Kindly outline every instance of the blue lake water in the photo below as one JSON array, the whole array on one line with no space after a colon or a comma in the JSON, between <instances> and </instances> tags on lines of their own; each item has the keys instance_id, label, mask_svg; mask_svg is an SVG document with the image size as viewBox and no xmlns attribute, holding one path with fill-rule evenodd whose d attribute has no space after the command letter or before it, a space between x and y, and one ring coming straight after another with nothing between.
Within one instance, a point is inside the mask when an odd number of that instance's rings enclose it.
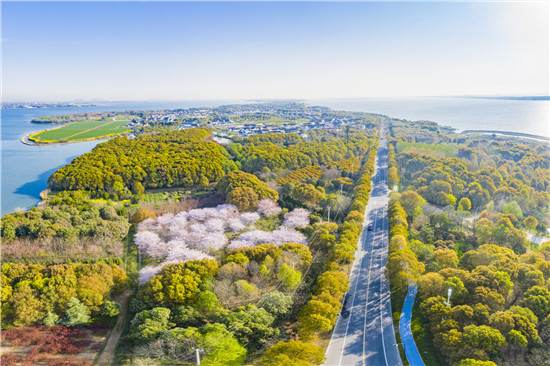
<instances>
[{"instance_id":1,"label":"blue lake water","mask_svg":"<svg viewBox=\"0 0 550 366\"><path fill-rule=\"evenodd\" d=\"M467 130L494 130L526 133L550 137L550 100L518 100L439 97L441 98L359 99L331 99L307 101L308 105L312 103L326 106L339 110L357 111L384 114L392 117L410 120L427 120L435 122L441 125L454 127L460 131Z\"/></svg>"},{"instance_id":2,"label":"blue lake water","mask_svg":"<svg viewBox=\"0 0 550 366\"><path fill-rule=\"evenodd\" d=\"M243 103L248 101L219 101L148 102L112 103L103 106L76 108L10 109L3 109L0 116L1 120L1 215L20 209L27 209L39 202L39 193L47 187L47 179L56 170L78 156L92 150L99 141L47 146L29 146L21 143L20 138L26 134L52 127L29 123L31 119L43 116L96 111L163 109L214 106L232 103ZM406 98L404 99L356 99L306 100L307 104L328 106L334 109L378 113L411 120L429 120L461 130L468 129L478 129L499 130L528 133L550 137L549 105L550 101L508 100L461 98Z\"/></svg>"}]
</instances>

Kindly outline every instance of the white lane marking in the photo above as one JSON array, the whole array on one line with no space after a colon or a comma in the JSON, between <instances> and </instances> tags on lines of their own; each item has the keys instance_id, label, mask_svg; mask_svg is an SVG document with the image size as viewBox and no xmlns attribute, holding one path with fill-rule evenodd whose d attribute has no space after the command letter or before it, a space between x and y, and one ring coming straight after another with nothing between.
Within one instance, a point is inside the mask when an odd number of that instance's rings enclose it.
<instances>
[{"instance_id":1,"label":"white lane marking","mask_svg":"<svg viewBox=\"0 0 550 366\"><path fill-rule=\"evenodd\" d=\"M371 275L372 263L374 255L375 255L374 250L374 244L376 240L376 234L373 234L372 240L371 251L371 255L370 259L368 279L367 284L366 295L366 299L364 313L364 320L363 343L363 347L362 362L364 366L365 366L365 349L366 341L365 343L366 327L367 315L369 295L369 291L371 280ZM377 218L378 215L376 213L374 221L374 226L376 226Z\"/></svg>"},{"instance_id":2,"label":"white lane marking","mask_svg":"<svg viewBox=\"0 0 550 366\"><path fill-rule=\"evenodd\" d=\"M362 254L360 259L358 263L359 263L359 272L357 275L355 279L354 294L353 299L351 304L350 313L348 319L344 336L344 340L342 346L340 355L338 363L339 366L341 363L346 342L350 321L352 317L353 310L355 306L355 300L357 293L357 286L363 266L361 264L364 254ZM362 247L358 249L362 252L363 252L363 248ZM360 240L361 242L361 237Z\"/></svg>"}]
</instances>

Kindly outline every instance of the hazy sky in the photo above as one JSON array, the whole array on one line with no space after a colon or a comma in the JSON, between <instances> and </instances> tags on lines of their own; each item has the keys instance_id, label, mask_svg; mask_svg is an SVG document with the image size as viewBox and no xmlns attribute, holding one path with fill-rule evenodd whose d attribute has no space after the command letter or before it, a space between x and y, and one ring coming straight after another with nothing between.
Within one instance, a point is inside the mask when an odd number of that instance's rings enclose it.
<instances>
[{"instance_id":1,"label":"hazy sky","mask_svg":"<svg viewBox=\"0 0 550 366\"><path fill-rule=\"evenodd\" d=\"M2 84L3 100L72 100L76 99L153 100L269 98L314 98L457 95L549 95L549 2L432 2L416 3L394 2L210 2L3 2L1 6L2 34Z\"/></svg>"}]
</instances>

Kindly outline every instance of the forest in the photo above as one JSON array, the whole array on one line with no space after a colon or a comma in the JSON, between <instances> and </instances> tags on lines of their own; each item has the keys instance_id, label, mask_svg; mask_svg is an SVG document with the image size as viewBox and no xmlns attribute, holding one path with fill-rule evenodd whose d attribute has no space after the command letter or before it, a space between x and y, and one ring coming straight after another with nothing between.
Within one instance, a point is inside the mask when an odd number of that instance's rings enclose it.
<instances>
[{"instance_id":1,"label":"forest","mask_svg":"<svg viewBox=\"0 0 550 366\"><path fill-rule=\"evenodd\" d=\"M389 256L386 271L390 281L394 311L399 312L411 280L418 284L418 293L413 314L413 333L421 352L426 351L425 363L431 365L545 365L550 359L550 241L540 244L531 243L526 237L534 234L547 235L550 199L548 180L550 176L550 151L546 145L503 139L458 136L421 122L415 123L393 120L389 152L388 187L400 186L399 193L393 192L389 208L390 230ZM452 296L446 300L449 288Z\"/></svg>"},{"instance_id":2,"label":"forest","mask_svg":"<svg viewBox=\"0 0 550 366\"><path fill-rule=\"evenodd\" d=\"M291 134L269 134L247 138L224 147L211 141L211 129L201 128L138 135L135 139L114 138L56 171L50 179L50 194L40 207L2 217L3 260L2 269L2 342L12 346L28 344L35 348L28 354L5 353L1 360L7 364L31 363L39 360L52 365L61 358L69 365L88 362L84 355L91 346L85 335L115 325L122 298L130 294L122 327L122 337L115 355L116 365L195 364L194 347L201 347L201 364L320 365L344 294L347 290L349 265L353 260L367 202L378 140L374 129L368 131L352 128L340 132L312 131L306 136ZM60 334L52 339L64 345L45 352L46 334ZM74 330L80 340L74 344L62 337ZM207 196L209 201L193 198Z\"/></svg>"},{"instance_id":3,"label":"forest","mask_svg":"<svg viewBox=\"0 0 550 366\"><path fill-rule=\"evenodd\" d=\"M143 132L132 139L117 136L55 172L49 179L49 194L38 207L2 216L2 344L20 352L3 352L2 363L10 366L36 363L73 365L92 364L104 347L108 332L117 328L121 338L112 357L115 365L194 365L197 348L203 365L321 365L349 283L349 274L361 234L379 140L379 116L369 115L367 126L312 130L304 134L269 133L236 139L224 146L213 141L211 128ZM391 286L394 318L397 322L410 282L419 285L411 323L414 337L427 365L546 365L550 357L550 244L545 237L550 220L550 149L538 143L514 139L463 135L429 121L413 122L389 118L388 185L392 191L388 210L390 233L388 262L385 270ZM331 111L319 107L318 114L330 119Z\"/></svg>"}]
</instances>

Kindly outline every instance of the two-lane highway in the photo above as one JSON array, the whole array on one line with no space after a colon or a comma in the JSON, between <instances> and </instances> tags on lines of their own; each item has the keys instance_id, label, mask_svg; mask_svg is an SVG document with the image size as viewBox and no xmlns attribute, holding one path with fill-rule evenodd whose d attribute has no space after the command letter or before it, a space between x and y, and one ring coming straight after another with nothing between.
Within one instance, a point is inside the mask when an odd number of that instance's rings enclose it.
<instances>
[{"instance_id":1,"label":"two-lane highway","mask_svg":"<svg viewBox=\"0 0 550 366\"><path fill-rule=\"evenodd\" d=\"M387 213L388 203L387 172L387 150L386 123L384 122L381 129L381 138L375 165L375 171L372 178L372 191L365 213L365 220L350 278L350 288L344 300L341 313L335 326L331 340L326 353L327 359L324 365L402 366L402 362L398 352L392 320L389 283L385 277L384 272L388 254L388 220ZM372 223L372 230L367 229Z\"/></svg>"}]
</instances>

